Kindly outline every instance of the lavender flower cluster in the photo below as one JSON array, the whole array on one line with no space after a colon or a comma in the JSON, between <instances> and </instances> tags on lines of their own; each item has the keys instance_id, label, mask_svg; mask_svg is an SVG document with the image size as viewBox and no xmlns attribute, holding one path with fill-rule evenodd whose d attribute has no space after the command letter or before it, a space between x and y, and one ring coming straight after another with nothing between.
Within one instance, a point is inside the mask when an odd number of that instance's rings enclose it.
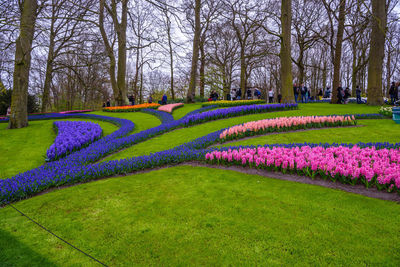
<instances>
[{"instance_id":1,"label":"lavender flower cluster","mask_svg":"<svg viewBox=\"0 0 400 267\"><path fill-rule=\"evenodd\" d=\"M39 167L8 179L0 180L0 204L4 204L11 201L21 199L51 187L74 183L122 173L129 171L157 166L164 164L180 162L197 158L204 155L203 151L197 149L204 147L203 142L211 144L218 138L220 131L216 132L194 141L170 150L162 151L148 156L144 156L126 160L109 162L97 164L90 164L111 153L121 148L130 146L170 130L180 127L184 127L201 123L207 121L256 113L297 108L295 104L274 104L270 105L259 105L229 108L221 110L217 110L194 114L169 123L165 123L153 128L129 136L121 137L133 130L134 124L128 120L88 114L79 114L79 117L85 117L113 121L118 124L122 125L120 129L80 150L72 153L61 159L43 165ZM66 116L73 117L78 115L61 115L65 118ZM51 116L58 119L59 114Z\"/></svg>"},{"instance_id":2,"label":"lavender flower cluster","mask_svg":"<svg viewBox=\"0 0 400 267\"><path fill-rule=\"evenodd\" d=\"M54 127L58 134L54 142L47 151L47 157L49 161L57 159L78 149L100 138L102 134L102 128L97 124L92 122L78 121L54 121Z\"/></svg>"}]
</instances>

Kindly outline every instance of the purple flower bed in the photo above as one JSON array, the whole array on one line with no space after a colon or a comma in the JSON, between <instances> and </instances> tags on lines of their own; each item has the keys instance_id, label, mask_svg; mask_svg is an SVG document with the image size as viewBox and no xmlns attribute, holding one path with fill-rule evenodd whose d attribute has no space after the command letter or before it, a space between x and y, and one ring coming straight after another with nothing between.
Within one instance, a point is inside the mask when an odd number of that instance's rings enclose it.
<instances>
[{"instance_id":1,"label":"purple flower bed","mask_svg":"<svg viewBox=\"0 0 400 267\"><path fill-rule=\"evenodd\" d=\"M153 109L142 109L141 112L147 113L155 116L159 118L162 123L162 124L167 123L173 122L174 120L173 116L169 113Z\"/></svg>"},{"instance_id":2,"label":"purple flower bed","mask_svg":"<svg viewBox=\"0 0 400 267\"><path fill-rule=\"evenodd\" d=\"M158 126L129 136L121 137L129 133L133 128L133 123L127 120L96 115L88 114L79 114L79 117L84 117L107 120L113 121L122 125L122 127L114 133L94 142L87 147L72 153L61 159L43 165L39 167L8 179L0 180L0 203L2 204L27 197L33 194L54 186L73 183L121 173L127 168L131 171L140 168L146 168L160 164L172 162L179 162L184 159L192 159L196 155L203 155L201 151L190 149L193 145L188 143L187 146L181 146L174 149L160 152L153 154L156 156L147 156L139 157L134 162L128 161L115 169L111 168L105 163L88 165L111 153L124 147L127 147L176 128L180 127L184 127L208 121L250 114L298 108L296 104L273 104L271 105L259 105L236 107L199 113L187 116L182 119L163 124ZM77 115L45 114L47 115L37 115L49 119L71 117L77 117ZM130 164L129 168L124 164Z\"/></svg>"},{"instance_id":3,"label":"purple flower bed","mask_svg":"<svg viewBox=\"0 0 400 267\"><path fill-rule=\"evenodd\" d=\"M184 144L171 149L154 153L149 155L88 165L79 164L71 165L66 165L64 159L51 163L53 168L49 169L45 165L38 168L7 180L0 181L0 203L4 204L8 202L23 198L51 187L79 182L84 182L89 180L121 174L132 173L130 172L161 166L168 164L175 164L187 161L198 160L203 161L207 152L218 150L222 151L239 147L215 148L207 148L208 146L217 142L220 134L224 129L222 129ZM305 143L303 144L283 144L265 145L270 147L279 146L285 147L306 146L321 146L325 147L338 146L347 146L351 147L355 145L359 147L374 147L378 149L400 147L400 143L393 144L387 143L368 143L346 144L315 144Z\"/></svg>"},{"instance_id":4,"label":"purple flower bed","mask_svg":"<svg viewBox=\"0 0 400 267\"><path fill-rule=\"evenodd\" d=\"M90 122L78 121L57 121L53 123L58 134L54 142L47 151L47 157L49 161L57 159L78 149L100 138L102 134L102 129L98 124Z\"/></svg>"},{"instance_id":5,"label":"purple flower bed","mask_svg":"<svg viewBox=\"0 0 400 267\"><path fill-rule=\"evenodd\" d=\"M207 111L218 107L218 105L213 105L209 106L203 107L199 109L197 109L186 114L183 118L193 115Z\"/></svg>"},{"instance_id":6,"label":"purple flower bed","mask_svg":"<svg viewBox=\"0 0 400 267\"><path fill-rule=\"evenodd\" d=\"M162 124L156 127L131 135L123 137L133 129L133 123L126 120L82 113L80 117L88 117L107 120L121 121L118 123L124 126L112 134L94 142L82 150L74 152L63 158L5 180L0 180L0 204L5 204L11 201L22 199L51 187L82 182L98 178L127 173L138 170L193 160L203 160L206 153L219 148L205 148L217 142L220 134L224 129L212 133L171 149L144 156L95 164L89 164L116 150L132 145L173 129L201 123L206 121L262 112L273 111L277 109L294 108L298 106L277 105L256 105L260 107L264 106L264 109L252 109L250 105L243 108L237 107L211 111L190 115L178 120ZM376 143L367 143L366 145L379 148L400 146L400 144Z\"/></svg>"}]
</instances>

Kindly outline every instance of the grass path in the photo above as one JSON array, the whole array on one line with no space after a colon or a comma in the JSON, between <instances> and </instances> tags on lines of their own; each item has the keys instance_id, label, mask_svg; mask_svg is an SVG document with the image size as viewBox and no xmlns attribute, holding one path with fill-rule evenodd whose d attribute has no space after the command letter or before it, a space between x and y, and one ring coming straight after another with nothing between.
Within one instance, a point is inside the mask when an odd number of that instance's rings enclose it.
<instances>
[{"instance_id":1,"label":"grass path","mask_svg":"<svg viewBox=\"0 0 400 267\"><path fill-rule=\"evenodd\" d=\"M21 210L75 245L111 266L138 264L143 265L232 265L240 262L250 265L347 265L398 265L400 261L400 236L397 231L400 218L400 206L396 203L379 200L316 186L265 178L258 176L223 170L186 166L180 166L147 173L98 181L56 191L14 204ZM44 263L75 265L95 265L91 261L62 244L14 211L11 207L0 209L0 248L0 262L9 265L24 265L37 266Z\"/></svg>"},{"instance_id":2,"label":"grass path","mask_svg":"<svg viewBox=\"0 0 400 267\"><path fill-rule=\"evenodd\" d=\"M286 116L299 116L322 115L336 114L359 113L377 113L377 107L353 105L342 105L337 108L338 105L318 104L309 104L307 105L301 105L299 110L284 111L250 115L220 120L209 122L191 127L178 129L153 138L144 142L138 144L111 155L102 161L122 159L141 155L145 155L172 148L217 130L246 122L270 118ZM368 125L375 128L377 134L372 137L371 141L377 141L381 140L386 141L392 140L397 143L398 128L391 129L387 135L385 131L380 131L380 126L374 126L374 122ZM354 137L352 140L369 141L369 133L367 129L361 130L362 135ZM331 137L342 142L346 142L346 136L337 135L334 129L331 129ZM390 124L395 124L387 119L387 129L391 128ZM312 142L303 136L303 142ZM379 120L373 120L379 124Z\"/></svg>"},{"instance_id":3,"label":"grass path","mask_svg":"<svg viewBox=\"0 0 400 267\"><path fill-rule=\"evenodd\" d=\"M320 129L309 131L303 131L257 136L243 140L239 140L217 146L219 147L224 147L244 145L260 145L281 143L281 144L310 142L311 143L346 143L369 142L385 142L396 143L400 142L400 125L391 120L359 120L357 125L367 127L350 127L330 128Z\"/></svg>"},{"instance_id":4,"label":"grass path","mask_svg":"<svg viewBox=\"0 0 400 267\"><path fill-rule=\"evenodd\" d=\"M8 178L19 173L32 169L39 166L45 162L46 151L54 141L56 135L53 129L53 124L54 120L43 120L39 121L29 121L29 127L20 129L12 130L7 130L7 123L0 123L0 178ZM118 129L118 127L112 123L101 121L78 118L76 119L68 119L68 121L91 121L99 124L103 130L104 135L108 135Z\"/></svg>"},{"instance_id":5,"label":"grass path","mask_svg":"<svg viewBox=\"0 0 400 267\"><path fill-rule=\"evenodd\" d=\"M400 239L398 223L400 219L400 205L392 202L375 199L323 187L273 179L227 170L188 166L178 166L139 174L100 180L54 191L15 203L16 207L76 246L110 266L131 265L341 265L373 265L398 266L400 262ZM96 266L95 262L55 238L8 206L0 209L0 265L11 266ZM377 113L378 108L361 105L300 104L300 110L252 115L211 122L183 129L179 129L136 145L111 157L120 158L146 154L170 148L217 130L247 121L283 116L321 115L355 113ZM0 124L0 172L8 155L12 158L7 165L13 166L13 171L31 169L28 165L42 164L42 156L55 138L50 121L36 121L27 128L17 130L11 135L4 124ZM390 120L364 120L359 122L367 127L314 130L306 133L292 133L254 138L242 141L249 143L315 142L398 141L400 127ZM152 115L141 113L115 113L93 112L100 115L120 117L132 120L137 127L135 132L159 125L160 121ZM189 105L175 111L173 117L178 118L201 106ZM8 140L6 154L3 140ZM106 130L112 133L114 125Z\"/></svg>"},{"instance_id":6,"label":"grass path","mask_svg":"<svg viewBox=\"0 0 400 267\"><path fill-rule=\"evenodd\" d=\"M188 113L197 109L199 109L203 106L202 105L201 103L197 103L193 104L184 104L184 106L176 109L177 110L174 110L172 114L175 120L182 118L182 117Z\"/></svg>"}]
</instances>

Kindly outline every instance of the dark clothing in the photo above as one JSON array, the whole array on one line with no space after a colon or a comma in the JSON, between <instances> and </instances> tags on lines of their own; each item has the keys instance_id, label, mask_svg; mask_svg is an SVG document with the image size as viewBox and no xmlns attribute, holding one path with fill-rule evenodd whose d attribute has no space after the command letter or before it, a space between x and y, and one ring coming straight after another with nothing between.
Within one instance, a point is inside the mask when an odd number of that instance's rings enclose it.
<instances>
[{"instance_id":1,"label":"dark clothing","mask_svg":"<svg viewBox=\"0 0 400 267\"><path fill-rule=\"evenodd\" d=\"M247 92L247 97L249 100L252 96L252 92L251 89L248 89Z\"/></svg>"},{"instance_id":2,"label":"dark clothing","mask_svg":"<svg viewBox=\"0 0 400 267\"><path fill-rule=\"evenodd\" d=\"M347 103L348 98L351 96L350 91L347 87L346 90L344 92L344 103Z\"/></svg>"},{"instance_id":3,"label":"dark clothing","mask_svg":"<svg viewBox=\"0 0 400 267\"><path fill-rule=\"evenodd\" d=\"M152 97L150 96L148 99L148 103L152 103L153 101Z\"/></svg>"},{"instance_id":4,"label":"dark clothing","mask_svg":"<svg viewBox=\"0 0 400 267\"><path fill-rule=\"evenodd\" d=\"M330 88L327 88L324 95L324 98L329 98L331 94L331 92Z\"/></svg>"},{"instance_id":5,"label":"dark clothing","mask_svg":"<svg viewBox=\"0 0 400 267\"><path fill-rule=\"evenodd\" d=\"M391 102L393 105L396 100L397 102L398 94L398 90L396 86L392 84L392 85L389 90L389 94L391 99Z\"/></svg>"},{"instance_id":6,"label":"dark clothing","mask_svg":"<svg viewBox=\"0 0 400 267\"><path fill-rule=\"evenodd\" d=\"M135 105L135 100L134 96L131 95L131 97L130 95L128 99L131 104L131 105Z\"/></svg>"},{"instance_id":7,"label":"dark clothing","mask_svg":"<svg viewBox=\"0 0 400 267\"><path fill-rule=\"evenodd\" d=\"M298 102L299 88L296 86L294 86L293 89L295 101L297 103Z\"/></svg>"},{"instance_id":8,"label":"dark clothing","mask_svg":"<svg viewBox=\"0 0 400 267\"><path fill-rule=\"evenodd\" d=\"M241 88L239 88L236 95L236 97L239 101L241 99L242 93Z\"/></svg>"},{"instance_id":9,"label":"dark clothing","mask_svg":"<svg viewBox=\"0 0 400 267\"><path fill-rule=\"evenodd\" d=\"M303 86L305 87L300 87L301 97L301 102L303 103L307 103L307 91L308 93L307 87Z\"/></svg>"},{"instance_id":10,"label":"dark clothing","mask_svg":"<svg viewBox=\"0 0 400 267\"><path fill-rule=\"evenodd\" d=\"M164 94L161 101L162 105L166 105L167 103L167 96Z\"/></svg>"},{"instance_id":11,"label":"dark clothing","mask_svg":"<svg viewBox=\"0 0 400 267\"><path fill-rule=\"evenodd\" d=\"M337 104L341 104L343 103L344 91L342 87L338 87L337 90L337 97L338 99Z\"/></svg>"},{"instance_id":12,"label":"dark clothing","mask_svg":"<svg viewBox=\"0 0 400 267\"><path fill-rule=\"evenodd\" d=\"M281 93L280 95L279 93L277 97L278 97L278 103L281 103L282 97Z\"/></svg>"},{"instance_id":13,"label":"dark clothing","mask_svg":"<svg viewBox=\"0 0 400 267\"><path fill-rule=\"evenodd\" d=\"M110 107L110 101L108 100L106 104L107 107Z\"/></svg>"},{"instance_id":14,"label":"dark clothing","mask_svg":"<svg viewBox=\"0 0 400 267\"><path fill-rule=\"evenodd\" d=\"M356 88L356 94L357 104L361 104L362 103L361 96L361 89L360 88Z\"/></svg>"}]
</instances>

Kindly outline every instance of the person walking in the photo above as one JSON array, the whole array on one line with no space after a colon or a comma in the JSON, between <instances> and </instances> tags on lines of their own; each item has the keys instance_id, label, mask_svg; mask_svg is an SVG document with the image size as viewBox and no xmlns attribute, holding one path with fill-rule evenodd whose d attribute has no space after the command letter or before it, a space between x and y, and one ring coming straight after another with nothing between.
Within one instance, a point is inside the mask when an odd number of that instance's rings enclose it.
<instances>
[{"instance_id":1,"label":"person walking","mask_svg":"<svg viewBox=\"0 0 400 267\"><path fill-rule=\"evenodd\" d=\"M357 85L356 88L356 94L357 104L361 104L362 103L361 96L361 88L360 90L359 85Z\"/></svg>"},{"instance_id":2,"label":"person walking","mask_svg":"<svg viewBox=\"0 0 400 267\"><path fill-rule=\"evenodd\" d=\"M396 92L396 86L395 82L392 82L391 86L389 90L390 100L391 98L391 104L393 105L395 101L396 95L397 95Z\"/></svg>"},{"instance_id":3,"label":"person walking","mask_svg":"<svg viewBox=\"0 0 400 267\"><path fill-rule=\"evenodd\" d=\"M305 84L301 84L300 86L301 98L301 102L303 103L307 103L306 94L307 96L307 87L303 85Z\"/></svg>"},{"instance_id":4,"label":"person walking","mask_svg":"<svg viewBox=\"0 0 400 267\"><path fill-rule=\"evenodd\" d=\"M242 92L240 87L237 92L236 98L238 99L236 100L241 100Z\"/></svg>"},{"instance_id":5,"label":"person walking","mask_svg":"<svg viewBox=\"0 0 400 267\"><path fill-rule=\"evenodd\" d=\"M162 103L160 104L165 105L167 104L167 96L168 95L164 94L161 101Z\"/></svg>"},{"instance_id":6,"label":"person walking","mask_svg":"<svg viewBox=\"0 0 400 267\"><path fill-rule=\"evenodd\" d=\"M128 98L128 99L131 104L131 105L135 105L135 99L133 95L130 95Z\"/></svg>"},{"instance_id":7,"label":"person walking","mask_svg":"<svg viewBox=\"0 0 400 267\"><path fill-rule=\"evenodd\" d=\"M349 87L346 87L345 91L344 92L344 98L343 96L344 100L344 104L347 104L348 102L348 100L351 95Z\"/></svg>"},{"instance_id":8,"label":"person walking","mask_svg":"<svg viewBox=\"0 0 400 267\"><path fill-rule=\"evenodd\" d=\"M323 91L321 87L318 93L318 100L322 100L323 95Z\"/></svg>"},{"instance_id":9,"label":"person walking","mask_svg":"<svg viewBox=\"0 0 400 267\"><path fill-rule=\"evenodd\" d=\"M337 89L337 95L338 101L337 99L337 104L343 104L344 91L340 84L339 83L339 87Z\"/></svg>"},{"instance_id":10,"label":"person walking","mask_svg":"<svg viewBox=\"0 0 400 267\"><path fill-rule=\"evenodd\" d=\"M272 88L269 90L268 96L269 94L269 103L272 103L274 99L274 92Z\"/></svg>"},{"instance_id":11,"label":"person walking","mask_svg":"<svg viewBox=\"0 0 400 267\"><path fill-rule=\"evenodd\" d=\"M325 90L325 93L324 98L330 98L331 96L331 92L332 94L330 87L326 87L328 88Z\"/></svg>"},{"instance_id":12,"label":"person walking","mask_svg":"<svg viewBox=\"0 0 400 267\"><path fill-rule=\"evenodd\" d=\"M247 91L247 99L250 100L252 99L252 92L250 88L248 88Z\"/></svg>"},{"instance_id":13,"label":"person walking","mask_svg":"<svg viewBox=\"0 0 400 267\"><path fill-rule=\"evenodd\" d=\"M299 92L299 88L296 83L294 83L293 88L294 96L296 104L298 101Z\"/></svg>"}]
</instances>

